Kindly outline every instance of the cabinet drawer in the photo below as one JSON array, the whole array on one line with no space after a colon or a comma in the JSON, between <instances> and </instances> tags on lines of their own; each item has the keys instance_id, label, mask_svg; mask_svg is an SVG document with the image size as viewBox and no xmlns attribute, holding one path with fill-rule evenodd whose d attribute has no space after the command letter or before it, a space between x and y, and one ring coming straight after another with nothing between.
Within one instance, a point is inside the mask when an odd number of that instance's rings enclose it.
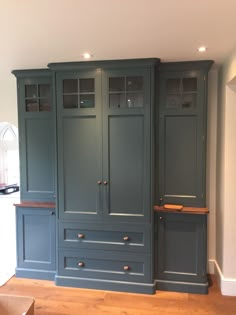
<instances>
[{"instance_id":1,"label":"cabinet drawer","mask_svg":"<svg viewBox=\"0 0 236 315\"><path fill-rule=\"evenodd\" d=\"M138 225L122 224L122 226L115 225L95 224L78 224L67 222L59 222L59 247L82 248L93 249L116 250L124 251L145 252L150 252L150 228L142 225Z\"/></svg>"},{"instance_id":2,"label":"cabinet drawer","mask_svg":"<svg viewBox=\"0 0 236 315\"><path fill-rule=\"evenodd\" d=\"M128 281L147 282L151 282L151 269L150 256L136 253L134 254L136 255L123 252L119 252L87 250L81 250L75 251L63 250L59 251L59 275L64 276L84 278L94 279L113 280Z\"/></svg>"}]
</instances>

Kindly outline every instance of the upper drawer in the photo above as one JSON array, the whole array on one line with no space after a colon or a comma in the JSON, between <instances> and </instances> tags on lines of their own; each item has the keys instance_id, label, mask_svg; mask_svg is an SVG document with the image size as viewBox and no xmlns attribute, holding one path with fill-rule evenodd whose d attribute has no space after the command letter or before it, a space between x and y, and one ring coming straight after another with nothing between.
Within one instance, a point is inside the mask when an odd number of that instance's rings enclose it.
<instances>
[{"instance_id":1,"label":"upper drawer","mask_svg":"<svg viewBox=\"0 0 236 315\"><path fill-rule=\"evenodd\" d=\"M93 249L116 250L126 251L149 252L151 243L150 235L150 226L138 225L123 224L118 225L96 224L84 224L68 222L59 222L59 247L82 248Z\"/></svg>"}]
</instances>

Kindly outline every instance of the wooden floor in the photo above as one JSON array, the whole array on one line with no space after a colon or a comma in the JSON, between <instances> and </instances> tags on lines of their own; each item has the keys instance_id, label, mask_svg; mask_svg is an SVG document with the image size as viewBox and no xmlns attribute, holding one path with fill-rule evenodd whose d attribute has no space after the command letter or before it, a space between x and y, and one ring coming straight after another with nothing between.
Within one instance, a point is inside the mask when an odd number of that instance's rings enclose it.
<instances>
[{"instance_id":1,"label":"wooden floor","mask_svg":"<svg viewBox=\"0 0 236 315\"><path fill-rule=\"evenodd\" d=\"M192 294L157 291L155 295L149 295L125 293L74 288L57 287L50 281L23 279L12 277L4 286L0 287L0 294L6 294L28 296L33 296L35 299L35 315L123 315L202 315L236 315L236 297L230 297L222 296L216 283L215 278L211 279L213 283L210 288L208 295L196 295Z\"/></svg>"}]
</instances>

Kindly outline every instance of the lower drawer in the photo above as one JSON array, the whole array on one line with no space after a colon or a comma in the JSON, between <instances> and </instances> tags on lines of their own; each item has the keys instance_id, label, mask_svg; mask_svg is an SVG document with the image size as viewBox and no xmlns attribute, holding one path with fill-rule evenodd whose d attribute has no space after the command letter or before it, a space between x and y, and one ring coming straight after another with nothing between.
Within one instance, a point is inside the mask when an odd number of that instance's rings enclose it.
<instances>
[{"instance_id":1,"label":"lower drawer","mask_svg":"<svg viewBox=\"0 0 236 315\"><path fill-rule=\"evenodd\" d=\"M61 221L59 224L59 247L75 248L82 249L92 249L107 250L111 251L116 250L130 252L150 252L150 246L151 242L150 238L151 230L149 225L133 225L125 223L118 225L91 223L88 224L84 223L77 223L69 221Z\"/></svg>"},{"instance_id":2,"label":"lower drawer","mask_svg":"<svg viewBox=\"0 0 236 315\"><path fill-rule=\"evenodd\" d=\"M151 259L150 255L139 254L139 253L132 254L124 252L116 252L93 250L80 250L76 251L62 250L59 253L59 266L58 275L75 277L99 279L110 280L128 281L139 282L145 282L149 283L151 280Z\"/></svg>"}]
</instances>

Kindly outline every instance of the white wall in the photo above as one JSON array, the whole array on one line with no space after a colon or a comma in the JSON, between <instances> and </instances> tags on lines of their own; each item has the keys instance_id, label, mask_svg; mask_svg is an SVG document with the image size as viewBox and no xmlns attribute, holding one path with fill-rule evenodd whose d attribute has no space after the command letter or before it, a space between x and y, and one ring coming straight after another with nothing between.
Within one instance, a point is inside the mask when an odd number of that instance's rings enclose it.
<instances>
[{"instance_id":1,"label":"white wall","mask_svg":"<svg viewBox=\"0 0 236 315\"><path fill-rule=\"evenodd\" d=\"M236 295L236 270L235 266L236 258L236 248L235 244L236 234L236 211L235 207L236 187L235 181L236 177L236 125L235 121L236 113L236 49L229 58L225 62L219 74L219 98L218 121L218 132L217 137L218 141L217 156L217 188L216 192L217 198L216 226L217 230L216 255L216 264L220 282L222 293L228 295Z\"/></svg>"},{"instance_id":2,"label":"white wall","mask_svg":"<svg viewBox=\"0 0 236 315\"><path fill-rule=\"evenodd\" d=\"M5 70L4 68L0 73L0 122L8 122L16 126L18 126L17 110L17 101L16 86L16 82L15 78L11 73L10 69Z\"/></svg>"}]
</instances>

